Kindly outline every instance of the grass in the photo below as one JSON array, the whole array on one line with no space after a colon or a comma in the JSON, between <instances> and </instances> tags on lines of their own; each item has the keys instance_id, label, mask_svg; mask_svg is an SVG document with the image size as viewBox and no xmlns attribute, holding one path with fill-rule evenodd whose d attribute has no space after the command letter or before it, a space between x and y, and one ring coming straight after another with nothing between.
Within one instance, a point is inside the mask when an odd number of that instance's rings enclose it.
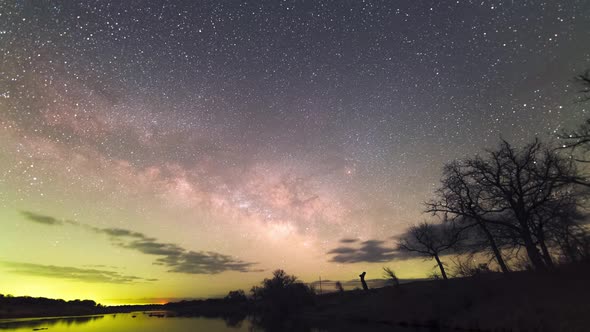
<instances>
[{"instance_id":1,"label":"grass","mask_svg":"<svg viewBox=\"0 0 590 332\"><path fill-rule=\"evenodd\" d=\"M578 264L562 267L557 270L543 273L523 272L515 272L508 275L490 273L467 278L459 278L447 280L419 281L402 285L371 290L367 292L360 291L326 294L318 297L317 304L306 312L306 316L316 320L333 319L381 323L396 325L442 327L480 331L588 331L590 327L590 284L590 264Z\"/></svg>"}]
</instances>

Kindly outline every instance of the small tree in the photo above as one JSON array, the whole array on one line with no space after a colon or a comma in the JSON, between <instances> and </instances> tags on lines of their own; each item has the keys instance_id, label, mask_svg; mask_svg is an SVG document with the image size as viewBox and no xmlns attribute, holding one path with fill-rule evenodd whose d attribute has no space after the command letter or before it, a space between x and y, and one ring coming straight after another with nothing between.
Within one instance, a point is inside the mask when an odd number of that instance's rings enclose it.
<instances>
[{"instance_id":1,"label":"small tree","mask_svg":"<svg viewBox=\"0 0 590 332\"><path fill-rule=\"evenodd\" d=\"M481 263L477 264L474 262L473 255L468 255L463 259L457 256L456 260L452 260L454 267L453 266L452 276L457 277L471 277L482 274L494 272L494 271L490 269L488 263Z\"/></svg>"},{"instance_id":2,"label":"small tree","mask_svg":"<svg viewBox=\"0 0 590 332\"><path fill-rule=\"evenodd\" d=\"M398 242L398 249L402 251L413 252L429 259L435 259L444 280L448 279L442 262L440 258L441 254L451 249L460 242L460 233L455 228L453 223L447 223L435 225L424 222L416 226L412 226Z\"/></svg>"},{"instance_id":3,"label":"small tree","mask_svg":"<svg viewBox=\"0 0 590 332\"><path fill-rule=\"evenodd\" d=\"M396 275L394 271L391 268L387 267L383 267L384 275L385 278L391 280L394 287L395 285L395 287L399 286L399 280Z\"/></svg>"},{"instance_id":4,"label":"small tree","mask_svg":"<svg viewBox=\"0 0 590 332\"><path fill-rule=\"evenodd\" d=\"M341 282L340 281L336 281L335 283L335 287L338 292L344 292L344 290Z\"/></svg>"}]
</instances>

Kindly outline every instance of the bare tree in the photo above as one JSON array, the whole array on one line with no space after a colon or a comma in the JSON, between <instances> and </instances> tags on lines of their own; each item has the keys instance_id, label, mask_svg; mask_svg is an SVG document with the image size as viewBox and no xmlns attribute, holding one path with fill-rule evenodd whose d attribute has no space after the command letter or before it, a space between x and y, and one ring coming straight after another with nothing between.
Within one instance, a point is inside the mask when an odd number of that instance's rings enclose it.
<instances>
[{"instance_id":1,"label":"bare tree","mask_svg":"<svg viewBox=\"0 0 590 332\"><path fill-rule=\"evenodd\" d=\"M586 101L590 101L590 68L583 73L575 77L576 82L580 86L580 90L578 92L583 95L580 99L580 102Z\"/></svg>"},{"instance_id":2,"label":"bare tree","mask_svg":"<svg viewBox=\"0 0 590 332\"><path fill-rule=\"evenodd\" d=\"M474 244L474 239L473 235L484 237L484 246L487 245L491 251L502 271L506 273L509 271L501 252L501 246L493 235L493 225L486 223L485 216L492 212L481 208L480 203L485 197L485 188L478 184L472 176L473 172L466 164L456 161L443 166L443 178L441 181L441 186L436 192L437 198L427 203L427 211L436 214L442 212L445 218L452 221L461 226L459 231L464 232L468 232L473 228L477 228L477 232L470 232L472 236L470 243L475 250L479 251L482 247L482 243Z\"/></svg>"},{"instance_id":3,"label":"bare tree","mask_svg":"<svg viewBox=\"0 0 590 332\"><path fill-rule=\"evenodd\" d=\"M571 131L562 131L557 136L561 143L560 149L570 150L573 159L578 162L585 163L590 163L590 157L587 156L590 151L590 118L587 118L585 122L576 129ZM584 102L590 101L590 69L585 72L577 76L575 80L581 88L578 92L582 94L582 95L579 101ZM580 181L582 185L590 186L590 182L586 181Z\"/></svg>"},{"instance_id":4,"label":"bare tree","mask_svg":"<svg viewBox=\"0 0 590 332\"><path fill-rule=\"evenodd\" d=\"M391 280L393 284L395 287L399 286L399 280L396 275L394 271L391 268L387 267L383 267L384 275L385 278Z\"/></svg>"},{"instance_id":5,"label":"bare tree","mask_svg":"<svg viewBox=\"0 0 590 332\"><path fill-rule=\"evenodd\" d=\"M585 215L580 212L577 201L579 197L573 195L569 200L563 199L556 204L551 208L544 211L546 223L542 225L544 227L538 231L542 230L547 234L543 234L549 246L559 249L561 256L561 260L571 262L587 259L590 257L590 238L586 228L583 224L586 220Z\"/></svg>"},{"instance_id":6,"label":"bare tree","mask_svg":"<svg viewBox=\"0 0 590 332\"><path fill-rule=\"evenodd\" d=\"M448 223L435 225L425 222L418 225L410 227L408 231L402 236L398 242L398 249L402 251L418 253L420 255L435 260L441 272L443 279L448 279L442 262L440 256L445 252L450 250L460 242L460 232L458 232L453 223Z\"/></svg>"},{"instance_id":7,"label":"bare tree","mask_svg":"<svg viewBox=\"0 0 590 332\"><path fill-rule=\"evenodd\" d=\"M582 163L590 163L590 160L588 154L590 151L590 118L589 118L577 128L571 131L563 131L557 135L560 143L559 149L569 150L574 161ZM581 185L590 186L589 181L579 181Z\"/></svg>"},{"instance_id":8,"label":"bare tree","mask_svg":"<svg viewBox=\"0 0 590 332\"><path fill-rule=\"evenodd\" d=\"M493 251L501 268L505 271L502 254L497 242L501 239L508 239L512 246L523 246L533 266L537 269L543 269L552 264L547 243L548 225L562 220L554 213L555 208L574 198L570 179L578 177L573 164L553 150L544 147L539 141L535 141L520 149L515 148L504 140L497 150L489 150L484 157L479 156L446 165L441 188L437 189L437 198L427 204L427 211L443 215L450 220L459 221L471 221L471 224L464 225L463 229L477 225L488 236L489 244ZM496 236L490 231L490 227L495 227L503 236Z\"/></svg>"}]
</instances>

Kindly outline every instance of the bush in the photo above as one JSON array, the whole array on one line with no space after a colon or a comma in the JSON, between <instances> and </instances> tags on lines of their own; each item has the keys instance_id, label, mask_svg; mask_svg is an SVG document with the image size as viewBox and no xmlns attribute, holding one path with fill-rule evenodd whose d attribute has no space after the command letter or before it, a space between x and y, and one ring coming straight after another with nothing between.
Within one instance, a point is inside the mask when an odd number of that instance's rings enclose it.
<instances>
[{"instance_id":1,"label":"bush","mask_svg":"<svg viewBox=\"0 0 590 332\"><path fill-rule=\"evenodd\" d=\"M391 280L392 284L396 287L399 286L399 280L396 275L394 271L391 268L387 267L383 267L384 275L385 278Z\"/></svg>"},{"instance_id":2,"label":"bush","mask_svg":"<svg viewBox=\"0 0 590 332\"><path fill-rule=\"evenodd\" d=\"M247 300L247 296L246 296L244 291L240 289L240 290L229 291L228 295L223 299L230 302L246 302Z\"/></svg>"},{"instance_id":3,"label":"bush","mask_svg":"<svg viewBox=\"0 0 590 332\"><path fill-rule=\"evenodd\" d=\"M453 277L469 277L478 275L488 273L494 272L487 263L480 263L476 265L471 257L466 258L468 259L462 260L458 258L456 261L453 261L454 265L452 273Z\"/></svg>"},{"instance_id":4,"label":"bush","mask_svg":"<svg viewBox=\"0 0 590 332\"><path fill-rule=\"evenodd\" d=\"M264 279L261 286L256 286L252 287L251 292L254 300L258 301L260 310L281 316L301 310L305 305L313 304L315 295L315 290L311 287L298 281L297 277L288 274L283 270L280 269L273 272L273 277L270 279Z\"/></svg>"}]
</instances>

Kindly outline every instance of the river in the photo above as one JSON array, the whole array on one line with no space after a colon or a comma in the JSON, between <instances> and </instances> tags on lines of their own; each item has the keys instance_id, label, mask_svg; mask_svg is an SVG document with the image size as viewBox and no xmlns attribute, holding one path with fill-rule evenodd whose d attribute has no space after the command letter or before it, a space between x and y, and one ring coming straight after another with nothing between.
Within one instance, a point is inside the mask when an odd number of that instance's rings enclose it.
<instances>
[{"instance_id":1,"label":"river","mask_svg":"<svg viewBox=\"0 0 590 332\"><path fill-rule=\"evenodd\" d=\"M162 331L173 332L200 331L221 332L230 331L234 332L241 331L304 331L308 332L333 331L384 331L405 332L428 331L419 329L411 329L382 325L368 325L342 324L326 322L319 326L302 322L281 322L270 325L250 319L238 320L215 318L191 317L175 317L162 312L138 312L132 313L109 314L92 316L45 318L9 319L0 320L0 331L22 331L77 332L105 331L114 332L158 332Z\"/></svg>"}]
</instances>

